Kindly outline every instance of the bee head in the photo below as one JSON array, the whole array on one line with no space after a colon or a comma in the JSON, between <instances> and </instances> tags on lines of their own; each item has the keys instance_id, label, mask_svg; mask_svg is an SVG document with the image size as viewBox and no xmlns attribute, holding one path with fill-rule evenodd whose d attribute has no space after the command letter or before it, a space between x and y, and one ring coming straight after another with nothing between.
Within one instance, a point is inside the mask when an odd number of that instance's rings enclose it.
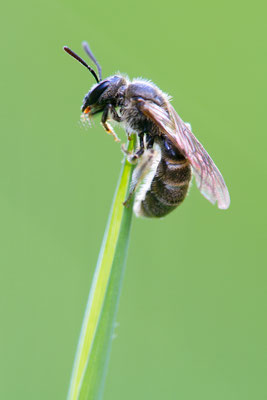
<instances>
[{"instance_id":1,"label":"bee head","mask_svg":"<svg viewBox=\"0 0 267 400\"><path fill-rule=\"evenodd\" d=\"M104 93L110 85L110 83L108 80L104 80L99 83L98 84L93 86L93 87L84 98L82 107L81 108L82 112L86 113L84 114L90 113L90 115L92 110L97 108L100 112L104 107L104 103L102 106L101 101L102 96L103 97Z\"/></svg>"},{"instance_id":2,"label":"bee head","mask_svg":"<svg viewBox=\"0 0 267 400\"><path fill-rule=\"evenodd\" d=\"M96 84L92 88L85 97L83 101L82 110L85 114L90 113L88 114L93 115L103 110L106 104L109 103L116 105L116 97L119 89L124 83L124 78L120 76L114 75Z\"/></svg>"},{"instance_id":3,"label":"bee head","mask_svg":"<svg viewBox=\"0 0 267 400\"><path fill-rule=\"evenodd\" d=\"M80 57L69 48L66 46L64 46L64 50L88 69L92 74L97 82L91 89L85 97L83 101L82 112L91 116L103 110L105 106L108 102L114 103L119 87L123 85L125 81L125 79L119 76L112 76L102 81L102 73L101 68L99 64L91 51L87 42L83 42L83 47L86 52L97 67L98 73L98 77L94 70Z\"/></svg>"}]
</instances>

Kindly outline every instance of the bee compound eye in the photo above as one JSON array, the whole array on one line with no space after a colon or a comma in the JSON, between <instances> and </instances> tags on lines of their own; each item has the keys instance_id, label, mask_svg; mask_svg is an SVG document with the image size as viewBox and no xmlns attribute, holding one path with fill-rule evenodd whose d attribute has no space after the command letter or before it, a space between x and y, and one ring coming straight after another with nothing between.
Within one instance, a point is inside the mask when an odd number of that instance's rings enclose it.
<instances>
[{"instance_id":1,"label":"bee compound eye","mask_svg":"<svg viewBox=\"0 0 267 400\"><path fill-rule=\"evenodd\" d=\"M97 85L88 95L88 97L86 96L85 102L84 106L86 107L94 104L98 102L99 98L102 94L107 88L110 84L110 82L108 81L104 81Z\"/></svg>"}]
</instances>

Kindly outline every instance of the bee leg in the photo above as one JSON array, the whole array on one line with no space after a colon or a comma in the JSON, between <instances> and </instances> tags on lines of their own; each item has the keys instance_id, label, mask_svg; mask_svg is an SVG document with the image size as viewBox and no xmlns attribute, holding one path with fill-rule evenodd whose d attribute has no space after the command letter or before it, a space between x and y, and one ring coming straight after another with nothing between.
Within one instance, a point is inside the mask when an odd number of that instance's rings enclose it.
<instances>
[{"instance_id":1,"label":"bee leg","mask_svg":"<svg viewBox=\"0 0 267 400\"><path fill-rule=\"evenodd\" d=\"M148 134L146 134L146 147L147 149L151 149L153 147L154 143L154 136L152 136Z\"/></svg>"},{"instance_id":2,"label":"bee leg","mask_svg":"<svg viewBox=\"0 0 267 400\"><path fill-rule=\"evenodd\" d=\"M139 136L139 140L140 144L139 148L132 156L132 161L135 161L143 155L144 151L144 133L141 133L137 136Z\"/></svg>"},{"instance_id":3,"label":"bee leg","mask_svg":"<svg viewBox=\"0 0 267 400\"><path fill-rule=\"evenodd\" d=\"M117 122L121 122L121 118L118 114L114 106L113 105L109 105L110 112L112 116L113 119Z\"/></svg>"},{"instance_id":4,"label":"bee leg","mask_svg":"<svg viewBox=\"0 0 267 400\"><path fill-rule=\"evenodd\" d=\"M110 124L107 123L108 117L110 110L112 107L112 105L108 104L104 109L101 120L101 123L104 128L108 134L111 134L116 142L119 142L120 140L117 136L115 132L113 130Z\"/></svg>"},{"instance_id":5,"label":"bee leg","mask_svg":"<svg viewBox=\"0 0 267 400\"><path fill-rule=\"evenodd\" d=\"M129 160L128 158L128 161L134 164L143 154L145 149L144 140L144 133L142 133L138 135L140 140L140 146L138 150L132 155L131 155ZM154 137L148 134L146 134L146 147L147 149L151 149L153 147L154 141ZM128 154L129 156L129 153Z\"/></svg>"},{"instance_id":6,"label":"bee leg","mask_svg":"<svg viewBox=\"0 0 267 400\"><path fill-rule=\"evenodd\" d=\"M138 150L134 153L129 152L125 149L125 145L123 143L121 147L121 148L124 153L126 154L128 162L132 164L136 164L139 157L140 158L141 156L144 152L144 135L142 132L140 135L139 133L140 146Z\"/></svg>"},{"instance_id":7,"label":"bee leg","mask_svg":"<svg viewBox=\"0 0 267 400\"><path fill-rule=\"evenodd\" d=\"M121 148L122 152L126 155L127 159L127 160L129 163L134 165L134 163L135 165L137 161L136 160L132 160L133 156L133 153L128 151L126 148L124 142L121 146Z\"/></svg>"},{"instance_id":8,"label":"bee leg","mask_svg":"<svg viewBox=\"0 0 267 400\"><path fill-rule=\"evenodd\" d=\"M140 184L143 180L144 178L150 170L153 163L155 154L155 150L153 149L149 149L139 161L138 165L135 168L132 177L129 193L127 198L124 202L123 205L127 207L128 207L133 195Z\"/></svg>"}]
</instances>

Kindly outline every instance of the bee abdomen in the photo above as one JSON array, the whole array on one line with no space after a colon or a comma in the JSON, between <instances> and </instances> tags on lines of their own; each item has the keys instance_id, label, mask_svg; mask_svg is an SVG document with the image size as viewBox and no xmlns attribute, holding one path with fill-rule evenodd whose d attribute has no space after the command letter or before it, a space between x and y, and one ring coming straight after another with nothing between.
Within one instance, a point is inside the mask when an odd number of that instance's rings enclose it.
<instances>
[{"instance_id":1,"label":"bee abdomen","mask_svg":"<svg viewBox=\"0 0 267 400\"><path fill-rule=\"evenodd\" d=\"M187 194L191 178L191 168L188 160L184 159L174 159L162 158L158 166L150 187L140 205L140 214L146 217L163 217L175 209L179 205L180 205L185 198Z\"/></svg>"}]
</instances>

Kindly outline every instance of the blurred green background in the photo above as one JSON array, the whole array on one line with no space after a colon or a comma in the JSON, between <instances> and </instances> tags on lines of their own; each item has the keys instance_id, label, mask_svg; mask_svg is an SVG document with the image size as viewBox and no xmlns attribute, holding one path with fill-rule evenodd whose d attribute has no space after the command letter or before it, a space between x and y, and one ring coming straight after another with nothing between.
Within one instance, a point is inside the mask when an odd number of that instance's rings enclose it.
<instances>
[{"instance_id":1,"label":"blurred green background","mask_svg":"<svg viewBox=\"0 0 267 400\"><path fill-rule=\"evenodd\" d=\"M122 160L120 146L101 129L98 116L92 129L85 130L79 123L81 100L94 82L89 72L61 50L66 44L82 56L81 41L87 40L102 65L104 77L119 71L128 73L130 78L141 76L150 79L173 97L173 105L184 120L190 122L196 135L204 145L222 172L229 188L232 202L229 211L220 211L201 196L194 184L185 203L163 220L134 219L130 248L105 391L104 400L126 399L241 400L267 398L266 315L266 173L266 75L267 63L266 40L266 7L264 2L166 1L162 3L138 1L95 2L50 0L37 2L6 2L2 7L1 39L1 144L0 148L1 276L0 298L1 310L1 370L0 399L65 399L87 297ZM120 137L125 141L124 132L119 130Z\"/></svg>"}]
</instances>

